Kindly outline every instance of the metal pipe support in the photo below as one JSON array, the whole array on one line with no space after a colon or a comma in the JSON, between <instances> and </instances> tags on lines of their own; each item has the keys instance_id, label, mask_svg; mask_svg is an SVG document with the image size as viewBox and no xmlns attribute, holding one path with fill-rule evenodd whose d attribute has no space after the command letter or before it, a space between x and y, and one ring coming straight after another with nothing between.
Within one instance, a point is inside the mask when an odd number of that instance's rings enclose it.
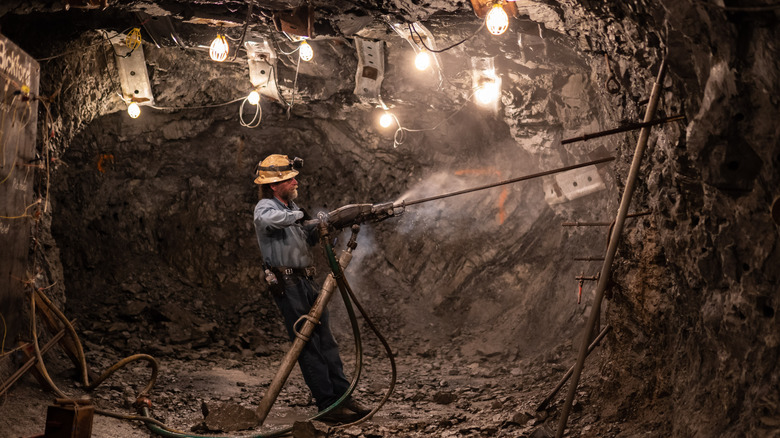
<instances>
[{"instance_id":1,"label":"metal pipe support","mask_svg":"<svg viewBox=\"0 0 780 438\"><path fill-rule=\"evenodd\" d=\"M589 339L600 315L601 305L608 282L609 283L612 265L624 226L634 191L644 153L650 133L650 126L642 127L639 137L615 222L615 226L611 230L611 235L608 248L602 268L592 308L584 331L576 365L556 434L556 438L561 438L564 433L573 401L587 354L589 343ZM644 121L650 122L657 108L666 71L666 62L664 58L661 63L646 111Z\"/></svg>"}]
</instances>

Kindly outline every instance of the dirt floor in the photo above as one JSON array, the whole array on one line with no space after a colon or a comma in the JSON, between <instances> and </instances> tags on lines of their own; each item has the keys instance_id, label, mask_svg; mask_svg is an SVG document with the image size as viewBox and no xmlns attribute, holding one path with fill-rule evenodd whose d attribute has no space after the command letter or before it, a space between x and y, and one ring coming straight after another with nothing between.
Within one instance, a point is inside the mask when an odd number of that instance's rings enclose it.
<instances>
[{"instance_id":1,"label":"dirt floor","mask_svg":"<svg viewBox=\"0 0 780 438\"><path fill-rule=\"evenodd\" d=\"M536 413L536 408L574 361L575 353L569 343L534 359L474 358L465 357L449 346L417 353L397 355L397 381L390 399L372 419L343 429L316 423L321 435L315 435L302 424L317 411L296 366L263 427L245 430L208 430L204 416L204 407L237 406L252 410L258 405L282 358L284 345L268 356L247 355L243 357L217 350L194 352L159 358L159 375L152 393L152 416L172 428L190 435L233 436L256 436L296 424L296 436L338 436L361 437L405 436L476 437L544 437L553 435L566 387L547 410ZM0 428L3 437L31 437L44 434L47 407L55 400L55 394L43 390L29 372L3 398L0 408ZM97 408L133 415L135 395L147 382L150 374L145 363L139 362L125 367L90 394ZM598 350L590 358L569 423L566 436L617 436L617 431L596 430L598 416L587 410L589 389L598 379L601 360ZM390 363L380 350L368 344L361 378L355 392L357 399L372 408L382 399L390 380ZM95 415L92 437L108 438L145 437L151 434L142 423ZM47 367L64 393L77 398L85 394L75 383L75 370L65 358L52 358ZM119 358L104 350L86 354L92 370L101 372ZM348 347L343 353L347 374L353 374L355 359Z\"/></svg>"}]
</instances>

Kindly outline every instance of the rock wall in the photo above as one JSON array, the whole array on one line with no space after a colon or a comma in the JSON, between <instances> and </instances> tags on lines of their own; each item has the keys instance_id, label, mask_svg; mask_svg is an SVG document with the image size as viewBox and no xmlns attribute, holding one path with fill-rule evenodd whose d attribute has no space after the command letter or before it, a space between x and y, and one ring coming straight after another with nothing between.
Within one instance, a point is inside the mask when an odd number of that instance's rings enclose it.
<instances>
[{"instance_id":1,"label":"rock wall","mask_svg":"<svg viewBox=\"0 0 780 438\"><path fill-rule=\"evenodd\" d=\"M606 320L616 328L607 344L609 360L601 371L604 376L603 396L597 403L606 422L620 422L625 431L637 426L663 436L772 436L778 426L777 389L778 322L775 312L777 301L778 226L772 221L770 210L778 188L778 159L777 98L778 81L777 46L766 42L777 40L776 9L725 7L701 3L665 2L659 8L606 5L590 9L586 18L623 17L620 24L604 19L606 37L600 43L608 45L622 35L620 47L632 56L642 54L641 40L650 40L649 35L628 29L665 29L659 34L668 50L670 80L660 108L668 114L682 108L689 119L685 131L673 126L656 131L642 169L641 183L633 205L649 209L654 213L629 230L619 253ZM627 72L642 65L642 56L638 56Z\"/></svg>"}]
</instances>

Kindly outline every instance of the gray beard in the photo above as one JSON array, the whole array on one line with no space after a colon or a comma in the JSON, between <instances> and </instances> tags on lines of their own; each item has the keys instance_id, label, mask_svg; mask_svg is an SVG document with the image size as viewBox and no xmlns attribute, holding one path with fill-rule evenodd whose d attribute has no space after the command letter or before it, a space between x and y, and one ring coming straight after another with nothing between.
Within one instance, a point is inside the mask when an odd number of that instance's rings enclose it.
<instances>
[{"instance_id":1,"label":"gray beard","mask_svg":"<svg viewBox=\"0 0 780 438\"><path fill-rule=\"evenodd\" d=\"M297 190L294 190L284 195L286 196L281 198L288 204L298 197Z\"/></svg>"}]
</instances>

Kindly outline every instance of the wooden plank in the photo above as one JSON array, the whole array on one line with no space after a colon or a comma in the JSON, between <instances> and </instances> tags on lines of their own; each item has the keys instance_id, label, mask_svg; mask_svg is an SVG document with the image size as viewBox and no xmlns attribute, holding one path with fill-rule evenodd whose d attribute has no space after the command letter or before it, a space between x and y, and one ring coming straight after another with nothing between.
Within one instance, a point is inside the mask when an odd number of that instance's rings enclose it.
<instances>
[{"instance_id":1,"label":"wooden plank","mask_svg":"<svg viewBox=\"0 0 780 438\"><path fill-rule=\"evenodd\" d=\"M38 94L40 69L37 62L4 36L0 34L0 308L6 324L5 340L13 340L23 328L23 319L25 315L24 282L29 274L29 253L33 220L30 216L37 208L33 203L34 168L29 166L35 155L35 145L37 126L38 100L29 98Z\"/></svg>"}]
</instances>

